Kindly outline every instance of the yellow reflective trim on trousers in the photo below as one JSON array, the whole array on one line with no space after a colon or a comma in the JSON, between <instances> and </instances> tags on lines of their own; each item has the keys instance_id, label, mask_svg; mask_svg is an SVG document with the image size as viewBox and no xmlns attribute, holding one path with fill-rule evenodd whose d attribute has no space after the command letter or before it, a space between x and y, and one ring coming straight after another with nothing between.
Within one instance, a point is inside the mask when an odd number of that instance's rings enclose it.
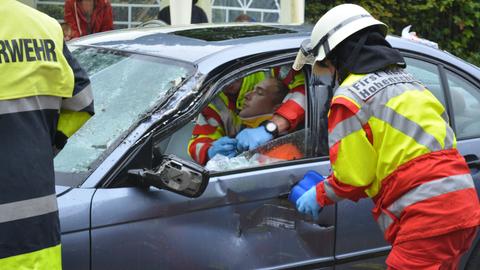
<instances>
[{"instance_id":1,"label":"yellow reflective trim on trousers","mask_svg":"<svg viewBox=\"0 0 480 270\"><path fill-rule=\"evenodd\" d=\"M1 259L0 260L0 269L5 270L58 270L62 269L61 254L61 245L59 245L28 253L18 255Z\"/></svg>"}]
</instances>

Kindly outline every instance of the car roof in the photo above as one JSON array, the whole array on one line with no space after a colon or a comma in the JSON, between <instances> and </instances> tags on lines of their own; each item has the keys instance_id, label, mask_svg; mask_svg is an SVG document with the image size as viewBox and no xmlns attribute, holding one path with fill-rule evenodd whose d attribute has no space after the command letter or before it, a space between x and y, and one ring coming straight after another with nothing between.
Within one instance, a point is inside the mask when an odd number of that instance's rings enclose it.
<instances>
[{"instance_id":1,"label":"car roof","mask_svg":"<svg viewBox=\"0 0 480 270\"><path fill-rule=\"evenodd\" d=\"M173 26L143 27L117 30L93 34L70 41L68 45L78 45L100 47L176 59L197 64L201 63L207 66L217 65L246 56L277 51L294 50L298 49L302 41L309 37L312 29L312 25L291 25L248 23L232 23L228 24L194 24L186 26ZM480 72L479 68L458 58L445 51L416 42L395 36L388 36L387 40L396 48L404 51L408 51L423 55L428 58L434 58L439 61L449 64L453 64L465 71L476 74Z\"/></svg>"},{"instance_id":2,"label":"car roof","mask_svg":"<svg viewBox=\"0 0 480 270\"><path fill-rule=\"evenodd\" d=\"M68 45L79 45L101 47L178 59L194 63L198 62L202 59L234 47L252 47L248 49L253 53L270 51L282 44L281 49L298 48L300 42L310 34L311 27L307 26L291 26L256 24L204 24L181 26L133 28L99 33L70 41Z\"/></svg>"}]
</instances>

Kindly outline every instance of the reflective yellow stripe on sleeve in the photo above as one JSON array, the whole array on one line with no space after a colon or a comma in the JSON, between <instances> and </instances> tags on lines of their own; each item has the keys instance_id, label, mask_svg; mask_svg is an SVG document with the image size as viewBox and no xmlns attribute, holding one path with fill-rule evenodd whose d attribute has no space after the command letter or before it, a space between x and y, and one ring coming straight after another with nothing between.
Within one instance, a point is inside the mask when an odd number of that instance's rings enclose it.
<instances>
[{"instance_id":1,"label":"reflective yellow stripe on sleeve","mask_svg":"<svg viewBox=\"0 0 480 270\"><path fill-rule=\"evenodd\" d=\"M57 130L62 132L62 133L68 137L70 137L81 127L82 127L85 122L91 117L90 113L86 112L82 112L66 111L62 110L59 119L57 126Z\"/></svg>"}]
</instances>

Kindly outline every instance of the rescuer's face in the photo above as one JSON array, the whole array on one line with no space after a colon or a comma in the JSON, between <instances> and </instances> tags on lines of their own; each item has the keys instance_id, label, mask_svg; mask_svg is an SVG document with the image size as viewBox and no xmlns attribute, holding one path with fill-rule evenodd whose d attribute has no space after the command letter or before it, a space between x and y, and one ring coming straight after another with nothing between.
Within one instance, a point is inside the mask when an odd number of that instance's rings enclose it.
<instances>
[{"instance_id":1,"label":"rescuer's face","mask_svg":"<svg viewBox=\"0 0 480 270\"><path fill-rule=\"evenodd\" d=\"M338 81L338 74L336 71L335 67L330 60L327 59L321 62L315 62L315 63L312 67L312 74L320 79L324 85L332 86L335 89Z\"/></svg>"}]
</instances>

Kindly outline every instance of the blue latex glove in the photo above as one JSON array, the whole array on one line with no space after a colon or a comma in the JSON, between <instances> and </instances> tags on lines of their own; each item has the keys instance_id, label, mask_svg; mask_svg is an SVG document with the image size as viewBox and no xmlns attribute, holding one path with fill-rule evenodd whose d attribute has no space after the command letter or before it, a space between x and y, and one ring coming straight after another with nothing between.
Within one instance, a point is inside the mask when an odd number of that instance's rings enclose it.
<instances>
[{"instance_id":1,"label":"blue latex glove","mask_svg":"<svg viewBox=\"0 0 480 270\"><path fill-rule=\"evenodd\" d=\"M208 150L208 155L209 159L213 158L216 154L220 154L229 157L233 157L236 155L237 141L238 140L225 136L213 142L209 149Z\"/></svg>"},{"instance_id":2,"label":"blue latex glove","mask_svg":"<svg viewBox=\"0 0 480 270\"><path fill-rule=\"evenodd\" d=\"M307 191L297 200L296 205L298 211L302 213L311 215L312 216L314 220L318 220L319 216L319 212L323 209L322 208L317 202L316 197L316 186L313 186Z\"/></svg>"},{"instance_id":3,"label":"blue latex glove","mask_svg":"<svg viewBox=\"0 0 480 270\"><path fill-rule=\"evenodd\" d=\"M294 186L290 192L288 199L294 204L296 204L298 199L306 192L312 187L316 186L317 184L321 182L325 179L322 175L317 172L313 170L309 170L299 182Z\"/></svg>"},{"instance_id":4,"label":"blue latex glove","mask_svg":"<svg viewBox=\"0 0 480 270\"><path fill-rule=\"evenodd\" d=\"M272 139L273 135L267 132L264 126L260 126L256 128L247 128L242 130L236 137L238 141L237 145L237 149L241 152L248 150L252 150L256 148L260 145Z\"/></svg>"}]
</instances>

